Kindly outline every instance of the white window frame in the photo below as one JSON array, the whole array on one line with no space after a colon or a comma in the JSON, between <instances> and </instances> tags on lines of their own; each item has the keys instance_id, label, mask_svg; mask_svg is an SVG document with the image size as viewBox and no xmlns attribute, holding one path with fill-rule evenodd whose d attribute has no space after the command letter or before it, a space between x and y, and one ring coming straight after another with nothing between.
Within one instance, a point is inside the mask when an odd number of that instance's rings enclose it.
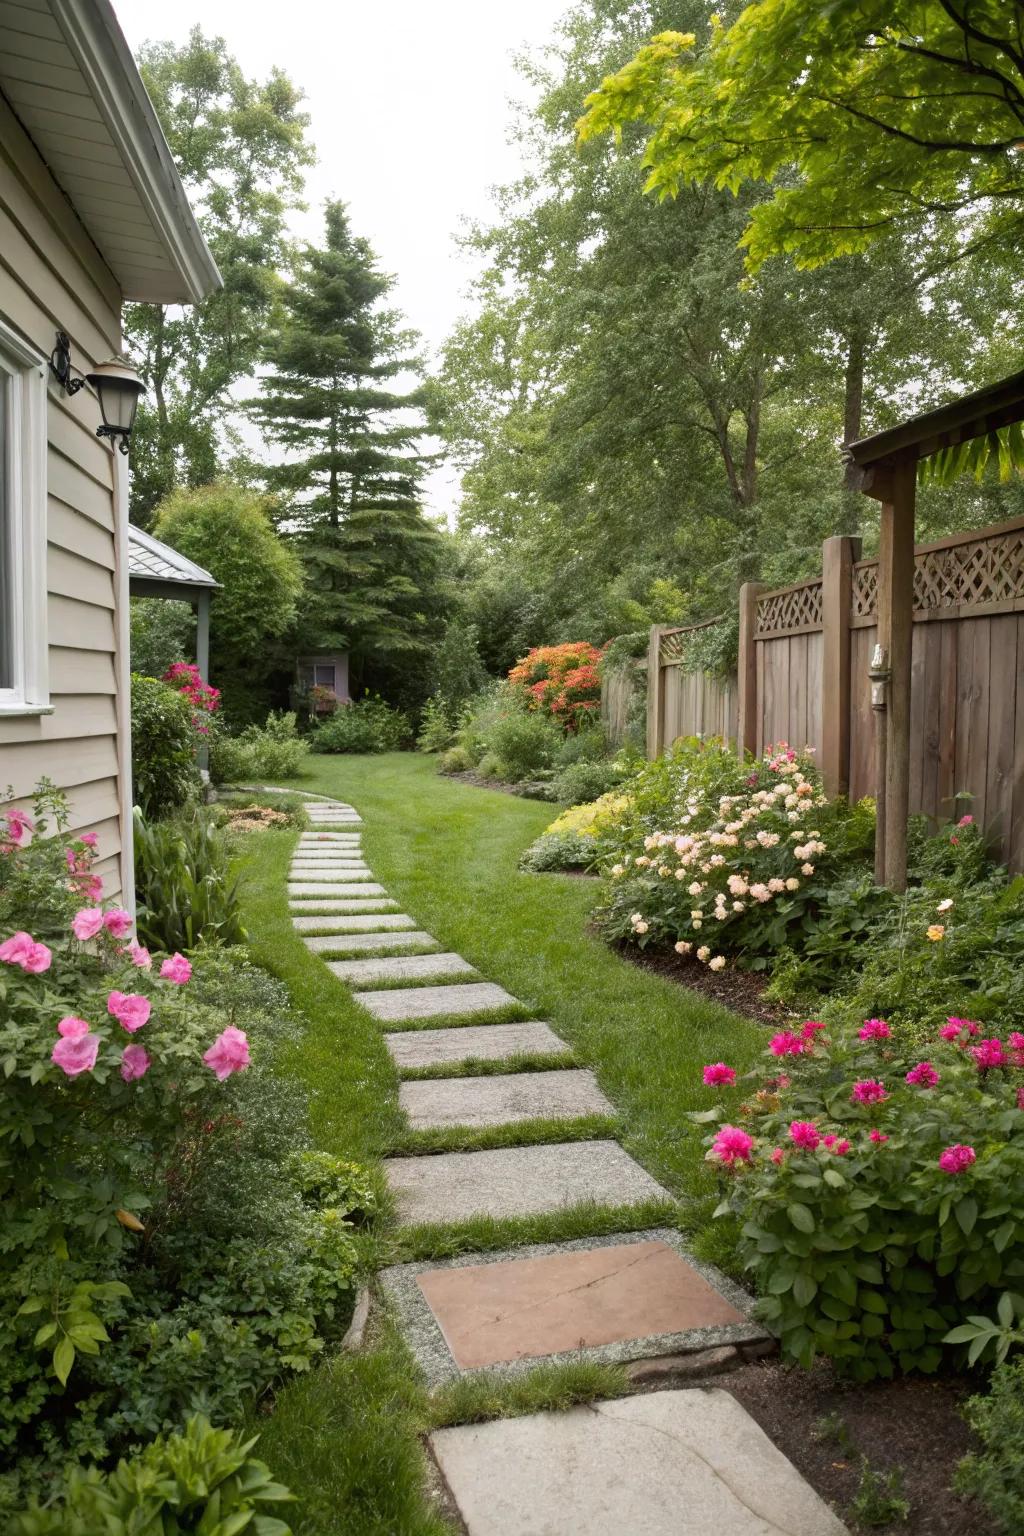
<instances>
[{"instance_id":1,"label":"white window frame","mask_svg":"<svg viewBox=\"0 0 1024 1536\"><path fill-rule=\"evenodd\" d=\"M49 713L48 640L46 567L47 515L46 461L47 455L47 359L0 318L0 368L5 380L2 476L12 582L12 687L0 688L0 716Z\"/></svg>"}]
</instances>

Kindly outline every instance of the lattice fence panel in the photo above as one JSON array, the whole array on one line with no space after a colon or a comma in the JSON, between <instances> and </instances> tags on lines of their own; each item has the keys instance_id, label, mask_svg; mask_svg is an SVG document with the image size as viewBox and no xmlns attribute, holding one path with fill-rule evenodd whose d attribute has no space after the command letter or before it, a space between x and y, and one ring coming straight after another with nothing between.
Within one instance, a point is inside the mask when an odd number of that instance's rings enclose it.
<instances>
[{"instance_id":1,"label":"lattice fence panel","mask_svg":"<svg viewBox=\"0 0 1024 1536\"><path fill-rule=\"evenodd\" d=\"M853 571L851 611L852 619L874 616L877 607L878 573L877 562L871 562L861 565L855 565Z\"/></svg>"},{"instance_id":2,"label":"lattice fence panel","mask_svg":"<svg viewBox=\"0 0 1024 1536\"><path fill-rule=\"evenodd\" d=\"M768 594L758 602L756 631L758 638L801 630L821 628L823 615L823 601L822 582L818 580L787 591Z\"/></svg>"},{"instance_id":3,"label":"lattice fence panel","mask_svg":"<svg viewBox=\"0 0 1024 1536\"><path fill-rule=\"evenodd\" d=\"M915 560L914 587L914 606L916 612L1024 599L1024 529L1014 529L985 538L918 553ZM851 605L851 619L874 617L877 610L878 565L873 561L854 566Z\"/></svg>"},{"instance_id":4,"label":"lattice fence panel","mask_svg":"<svg viewBox=\"0 0 1024 1536\"><path fill-rule=\"evenodd\" d=\"M685 652L687 642L692 631L688 630L675 630L663 635L660 641L659 658L662 665L673 665L681 663Z\"/></svg>"}]
</instances>

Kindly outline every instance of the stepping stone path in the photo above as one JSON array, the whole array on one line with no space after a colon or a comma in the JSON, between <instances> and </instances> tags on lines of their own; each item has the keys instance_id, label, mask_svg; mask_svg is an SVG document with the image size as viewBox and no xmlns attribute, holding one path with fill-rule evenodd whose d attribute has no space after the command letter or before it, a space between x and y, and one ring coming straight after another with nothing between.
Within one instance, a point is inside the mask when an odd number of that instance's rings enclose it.
<instances>
[{"instance_id":1,"label":"stepping stone path","mask_svg":"<svg viewBox=\"0 0 1024 1536\"><path fill-rule=\"evenodd\" d=\"M574 1209L578 1231L591 1207L672 1206L668 1192L614 1139L573 1140L598 1117L616 1116L591 1070L565 1065L571 1049L555 1030L416 924L374 879L361 851L359 814L348 804L319 798L305 806L311 827L301 835L289 873L287 904L313 964L324 964L385 1031L383 1040L400 1075L399 1101L413 1135L518 1127L517 1146L390 1157L384 1164L402 1225L456 1224L479 1218L525 1218ZM704 1536L844 1536L841 1523L730 1393L716 1386L656 1391L569 1410L436 1430L429 1444L469 1536ZM586 1359L627 1363L661 1359L685 1377L707 1377L774 1348L743 1289L689 1253L675 1227L656 1228L394 1266L378 1276L430 1387L473 1373L524 1371L538 1363ZM531 1122L565 1121L568 1140L531 1142Z\"/></svg>"}]
</instances>

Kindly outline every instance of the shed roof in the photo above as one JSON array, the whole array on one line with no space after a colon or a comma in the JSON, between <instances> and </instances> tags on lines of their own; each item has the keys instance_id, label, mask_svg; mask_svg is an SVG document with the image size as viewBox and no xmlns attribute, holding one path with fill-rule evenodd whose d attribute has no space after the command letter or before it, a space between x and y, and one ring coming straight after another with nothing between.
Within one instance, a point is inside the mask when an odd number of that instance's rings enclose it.
<instances>
[{"instance_id":1,"label":"shed roof","mask_svg":"<svg viewBox=\"0 0 1024 1536\"><path fill-rule=\"evenodd\" d=\"M221 585L209 572L154 536L130 524L128 531L128 562L130 591L137 596L149 595L180 596L181 600L188 601L191 595L200 591L219 590Z\"/></svg>"},{"instance_id":2,"label":"shed roof","mask_svg":"<svg viewBox=\"0 0 1024 1536\"><path fill-rule=\"evenodd\" d=\"M896 426L850 444L847 451L857 466L864 471L902 456L923 458L941 449L961 443L1024 419L1024 369L1002 380L911 418Z\"/></svg>"},{"instance_id":3,"label":"shed roof","mask_svg":"<svg viewBox=\"0 0 1024 1536\"><path fill-rule=\"evenodd\" d=\"M189 203L162 130L109 0L19 0L0 4L0 89L113 275L125 299L164 303L198 303L223 282Z\"/></svg>"}]
</instances>

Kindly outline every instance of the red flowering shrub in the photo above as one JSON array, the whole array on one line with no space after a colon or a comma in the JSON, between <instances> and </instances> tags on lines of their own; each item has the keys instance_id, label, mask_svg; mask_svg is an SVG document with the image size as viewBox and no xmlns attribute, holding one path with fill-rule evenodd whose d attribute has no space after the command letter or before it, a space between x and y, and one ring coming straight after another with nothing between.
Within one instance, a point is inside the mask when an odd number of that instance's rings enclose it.
<instances>
[{"instance_id":1,"label":"red flowering shrub","mask_svg":"<svg viewBox=\"0 0 1024 1536\"><path fill-rule=\"evenodd\" d=\"M170 684L191 704L193 712L193 724L198 734L205 736L209 734L209 722L203 717L215 714L220 706L220 691L202 679L197 665L183 662L173 664L163 675L161 680Z\"/></svg>"},{"instance_id":2,"label":"red flowering shrub","mask_svg":"<svg viewBox=\"0 0 1024 1536\"><path fill-rule=\"evenodd\" d=\"M587 642L572 642L556 646L535 647L510 670L509 680L515 690L521 694L528 709L545 713L569 731L577 729L582 723L598 714L600 707L600 680L597 667L602 651Z\"/></svg>"}]
</instances>

